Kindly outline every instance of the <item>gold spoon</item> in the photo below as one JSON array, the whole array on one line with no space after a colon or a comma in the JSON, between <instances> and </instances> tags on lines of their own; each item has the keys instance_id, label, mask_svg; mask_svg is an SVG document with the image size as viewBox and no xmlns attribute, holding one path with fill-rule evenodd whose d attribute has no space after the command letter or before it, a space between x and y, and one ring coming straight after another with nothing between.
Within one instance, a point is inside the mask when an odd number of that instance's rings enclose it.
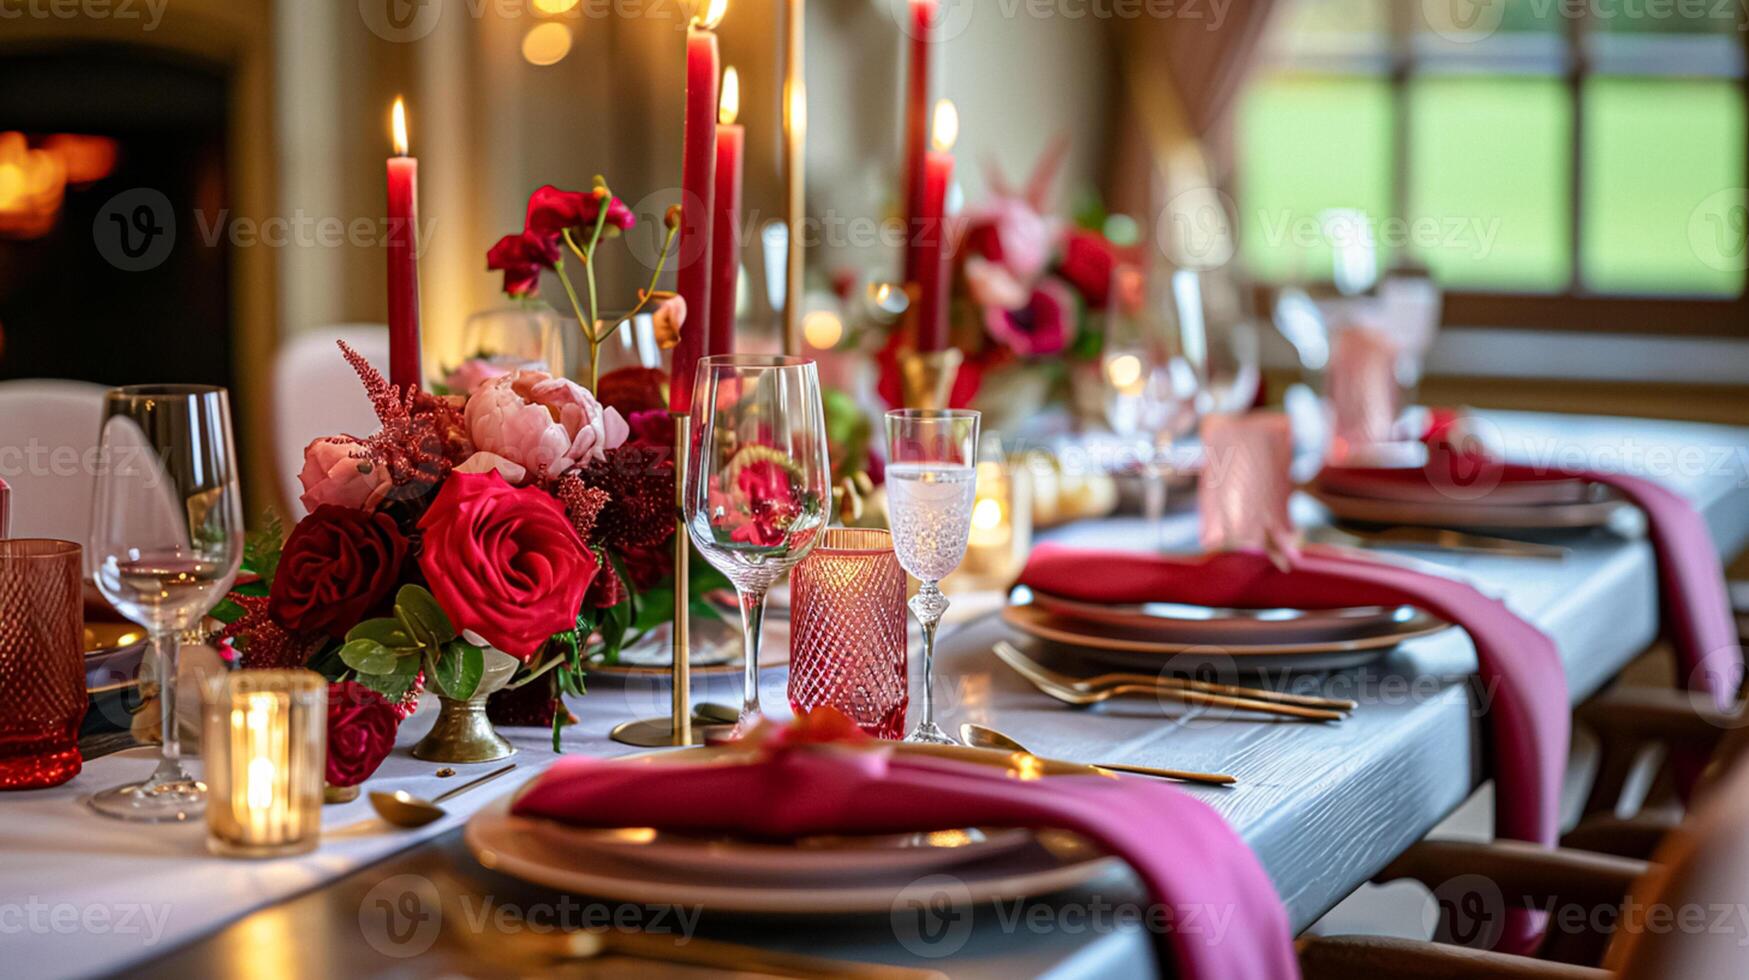
<instances>
[{"instance_id":1,"label":"gold spoon","mask_svg":"<svg viewBox=\"0 0 1749 980\"><path fill-rule=\"evenodd\" d=\"M430 800L415 797L403 790L397 790L392 793L374 791L369 794L370 801L377 814L388 823L405 828L416 828L433 822L446 815L446 811L437 804L489 782L515 769L517 765L511 764L449 790Z\"/></svg>"},{"instance_id":2,"label":"gold spoon","mask_svg":"<svg viewBox=\"0 0 1749 980\"><path fill-rule=\"evenodd\" d=\"M1204 773L1149 767L1113 764L1094 764L1093 769L1150 776L1211 785L1230 785L1236 782L1236 778L1230 775ZM1029 750L1012 738L992 728L971 723L963 723L960 727L961 739L971 746L999 749L1033 755Z\"/></svg>"}]
</instances>

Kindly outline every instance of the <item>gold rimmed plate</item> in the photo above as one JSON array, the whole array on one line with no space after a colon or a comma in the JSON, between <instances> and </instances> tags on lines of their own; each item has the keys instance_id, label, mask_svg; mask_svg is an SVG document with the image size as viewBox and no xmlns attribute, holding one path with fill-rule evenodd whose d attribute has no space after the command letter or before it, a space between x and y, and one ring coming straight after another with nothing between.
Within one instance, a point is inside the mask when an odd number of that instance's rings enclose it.
<instances>
[{"instance_id":1,"label":"gold rimmed plate","mask_svg":"<svg viewBox=\"0 0 1749 980\"><path fill-rule=\"evenodd\" d=\"M478 812L465 827L464 841L481 865L540 885L620 901L698 905L719 911L790 915L888 913L919 875L951 869L976 902L1045 894L1087 883L1117 870L1122 864L1072 834L1022 829L951 830L928 834L806 838L797 842L776 843L662 834L643 828L595 830L509 814L514 801L533 781ZM1026 758L1023 764L1014 753L958 747L911 747L889 742L893 750L1017 768L1029 775L1087 775L1092 768ZM739 764L749 757L745 748L718 746L648 753L637 760L656 765Z\"/></svg>"},{"instance_id":2,"label":"gold rimmed plate","mask_svg":"<svg viewBox=\"0 0 1749 980\"><path fill-rule=\"evenodd\" d=\"M1327 610L1276 609L1227 609L1173 603L1103 604L1070 599L1035 590L1016 589L1014 599L1020 602L1029 602L1057 617L1145 634L1162 642L1195 643L1301 643L1351 639L1387 632L1416 615L1412 607L1365 606Z\"/></svg>"},{"instance_id":3,"label":"gold rimmed plate","mask_svg":"<svg viewBox=\"0 0 1749 980\"><path fill-rule=\"evenodd\" d=\"M1451 499L1403 500L1356 496L1315 486L1308 489L1338 520L1369 524L1464 528L1483 530L1576 530L1606 526L1627 502L1611 493L1578 503L1513 504Z\"/></svg>"},{"instance_id":4,"label":"gold rimmed plate","mask_svg":"<svg viewBox=\"0 0 1749 980\"><path fill-rule=\"evenodd\" d=\"M1064 651L1107 662L1158 668L1165 658L1172 658L1174 668L1191 669L1206 666L1218 672L1234 670L1339 670L1372 662L1404 642L1444 631L1450 624L1420 610L1410 609L1406 615L1398 614L1376 632L1347 638L1304 642L1275 642L1265 637L1256 642L1186 642L1161 640L1150 633L1066 618L1029 603L1006 606L1001 615L1004 622L1018 631L1053 644Z\"/></svg>"}]
</instances>

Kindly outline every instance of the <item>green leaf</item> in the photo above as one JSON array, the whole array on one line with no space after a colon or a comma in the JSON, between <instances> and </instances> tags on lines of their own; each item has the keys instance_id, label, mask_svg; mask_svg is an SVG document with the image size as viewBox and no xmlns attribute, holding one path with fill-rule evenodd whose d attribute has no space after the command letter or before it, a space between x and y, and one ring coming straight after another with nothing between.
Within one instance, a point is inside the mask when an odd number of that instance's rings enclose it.
<instances>
[{"instance_id":1,"label":"green leaf","mask_svg":"<svg viewBox=\"0 0 1749 980\"><path fill-rule=\"evenodd\" d=\"M638 596L637 613L633 620L632 627L635 632L640 633L646 632L672 619L673 597L673 588L664 586L651 589Z\"/></svg>"},{"instance_id":2,"label":"green leaf","mask_svg":"<svg viewBox=\"0 0 1749 980\"><path fill-rule=\"evenodd\" d=\"M436 650L458 636L456 629L430 592L418 585L405 585L397 592L395 611L408 636L420 647Z\"/></svg>"},{"instance_id":3,"label":"green leaf","mask_svg":"<svg viewBox=\"0 0 1749 980\"><path fill-rule=\"evenodd\" d=\"M461 640L453 640L444 646L442 654L434 658L431 679L440 692L454 700L466 700L474 695L483 674L483 650Z\"/></svg>"},{"instance_id":4,"label":"green leaf","mask_svg":"<svg viewBox=\"0 0 1749 980\"><path fill-rule=\"evenodd\" d=\"M275 574L285 539L285 527L277 512L270 508L264 514L260 528L245 537L243 562L247 569L260 575L265 580L270 581Z\"/></svg>"},{"instance_id":5,"label":"green leaf","mask_svg":"<svg viewBox=\"0 0 1749 980\"><path fill-rule=\"evenodd\" d=\"M386 675L359 675L359 682L382 694L392 701L397 701L404 697L412 687L422 665L423 658L416 655L398 657L394 672Z\"/></svg>"},{"instance_id":6,"label":"green leaf","mask_svg":"<svg viewBox=\"0 0 1749 980\"><path fill-rule=\"evenodd\" d=\"M341 648L340 657L345 664L364 676L377 676L390 675L398 669L403 658L376 640L362 638L355 640L350 640Z\"/></svg>"},{"instance_id":7,"label":"green leaf","mask_svg":"<svg viewBox=\"0 0 1749 980\"><path fill-rule=\"evenodd\" d=\"M230 599L224 599L208 614L213 618L228 625L241 619L246 613L243 608Z\"/></svg>"},{"instance_id":8,"label":"green leaf","mask_svg":"<svg viewBox=\"0 0 1749 980\"><path fill-rule=\"evenodd\" d=\"M363 621L351 629L346 635L347 642L363 639L372 640L392 650L418 650L417 646L398 619L385 617Z\"/></svg>"}]
</instances>

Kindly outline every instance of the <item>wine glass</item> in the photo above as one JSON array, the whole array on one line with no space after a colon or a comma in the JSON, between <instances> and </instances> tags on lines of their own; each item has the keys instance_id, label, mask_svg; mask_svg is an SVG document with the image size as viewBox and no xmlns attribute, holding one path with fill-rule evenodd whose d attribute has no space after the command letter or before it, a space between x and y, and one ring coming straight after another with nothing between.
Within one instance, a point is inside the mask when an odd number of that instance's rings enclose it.
<instances>
[{"instance_id":1,"label":"wine glass","mask_svg":"<svg viewBox=\"0 0 1749 980\"><path fill-rule=\"evenodd\" d=\"M1112 313L1106 316L1100 366L1106 421L1117 436L1138 444L1144 487L1144 515L1157 546L1162 546L1165 533L1164 519L1173 445L1195 429L1197 418L1196 404L1200 386L1196 371L1172 341L1166 320L1145 314L1131 316Z\"/></svg>"},{"instance_id":2,"label":"wine glass","mask_svg":"<svg viewBox=\"0 0 1749 980\"><path fill-rule=\"evenodd\" d=\"M905 741L952 745L959 743L934 723L933 660L936 626L950 604L937 585L961 563L967 547L976 492L976 465L980 412L968 410L902 409L886 413L889 459L886 471L887 507L894 545L901 567L921 582L919 592L907 603L922 625L924 677L921 720Z\"/></svg>"},{"instance_id":3,"label":"wine glass","mask_svg":"<svg viewBox=\"0 0 1749 980\"><path fill-rule=\"evenodd\" d=\"M89 804L104 815L141 822L185 820L205 809L205 787L181 767L176 709L177 646L179 634L198 625L228 591L240 566L244 530L227 393L222 387L157 385L114 389L106 394L93 499L91 537L85 552L88 571L102 594L123 615L150 633L158 682L162 746L159 764L149 779L95 793Z\"/></svg>"},{"instance_id":4,"label":"wine glass","mask_svg":"<svg viewBox=\"0 0 1749 980\"><path fill-rule=\"evenodd\" d=\"M751 355L715 355L698 361L694 393L691 446L683 512L693 543L708 562L724 574L737 589L744 630L744 686L742 710L731 737L743 737L762 718L757 677L766 592L813 549L830 518L830 467L822 401L815 363L805 358Z\"/></svg>"}]
</instances>

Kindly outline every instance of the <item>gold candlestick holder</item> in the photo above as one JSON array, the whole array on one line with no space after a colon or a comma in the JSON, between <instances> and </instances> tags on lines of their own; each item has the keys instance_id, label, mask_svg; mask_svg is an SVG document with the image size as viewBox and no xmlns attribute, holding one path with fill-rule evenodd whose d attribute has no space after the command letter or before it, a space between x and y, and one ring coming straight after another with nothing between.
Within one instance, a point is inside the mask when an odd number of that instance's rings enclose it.
<instances>
[{"instance_id":1,"label":"gold candlestick holder","mask_svg":"<svg viewBox=\"0 0 1749 980\"><path fill-rule=\"evenodd\" d=\"M900 381L905 407L940 410L948 408L952 392L963 358L962 351L952 347L934 351L905 350L899 353Z\"/></svg>"},{"instance_id":2,"label":"gold candlestick holder","mask_svg":"<svg viewBox=\"0 0 1749 980\"><path fill-rule=\"evenodd\" d=\"M703 744L702 733L694 730L691 703L689 611L689 583L690 537L684 518L684 505L689 461L691 418L688 414L672 413L674 436L675 507L673 621L672 627L671 712L670 717L641 719L622 723L610 731L610 738L621 743L642 747L685 746Z\"/></svg>"}]
</instances>

